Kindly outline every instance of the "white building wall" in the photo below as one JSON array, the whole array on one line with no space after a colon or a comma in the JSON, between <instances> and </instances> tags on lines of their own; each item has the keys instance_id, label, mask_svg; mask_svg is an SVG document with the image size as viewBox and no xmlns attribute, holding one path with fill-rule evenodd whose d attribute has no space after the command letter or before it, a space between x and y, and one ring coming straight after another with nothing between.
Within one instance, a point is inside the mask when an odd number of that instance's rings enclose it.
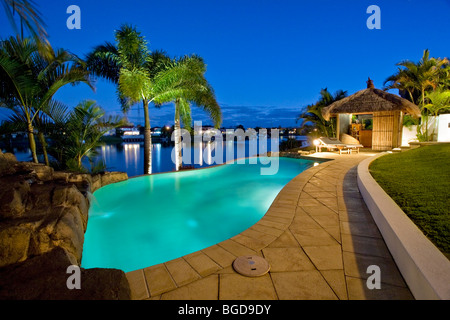
<instances>
[{"instance_id":1,"label":"white building wall","mask_svg":"<svg viewBox=\"0 0 450 320\"><path fill-rule=\"evenodd\" d=\"M438 125L438 142L450 142L450 114L442 114L439 116Z\"/></svg>"},{"instance_id":2,"label":"white building wall","mask_svg":"<svg viewBox=\"0 0 450 320\"><path fill-rule=\"evenodd\" d=\"M450 127L448 127L450 122L450 114L442 114L437 117L430 116L428 119L428 130L429 134L433 141L446 142L450 142ZM408 127L403 126L402 137L402 142L401 146L409 147L409 142L417 142L417 125L412 126Z\"/></svg>"},{"instance_id":3,"label":"white building wall","mask_svg":"<svg viewBox=\"0 0 450 320\"><path fill-rule=\"evenodd\" d=\"M410 142L414 142L418 141L417 136L417 126L415 125L411 126L408 127L404 126L403 125L402 137L402 141L401 146L408 147Z\"/></svg>"}]
</instances>

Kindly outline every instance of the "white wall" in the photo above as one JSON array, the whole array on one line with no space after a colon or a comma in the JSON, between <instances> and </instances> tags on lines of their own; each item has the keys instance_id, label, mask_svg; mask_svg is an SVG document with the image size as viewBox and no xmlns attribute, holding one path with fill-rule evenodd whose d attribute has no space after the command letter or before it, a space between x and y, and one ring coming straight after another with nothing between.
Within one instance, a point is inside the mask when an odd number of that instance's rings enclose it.
<instances>
[{"instance_id":1,"label":"white wall","mask_svg":"<svg viewBox=\"0 0 450 320\"><path fill-rule=\"evenodd\" d=\"M439 116L438 129L438 142L450 142L450 114L442 114Z\"/></svg>"},{"instance_id":2,"label":"white wall","mask_svg":"<svg viewBox=\"0 0 450 320\"><path fill-rule=\"evenodd\" d=\"M418 141L416 136L417 134L417 127L416 125L408 127L404 126L403 125L402 137L402 141L401 146L409 147L409 142L411 142Z\"/></svg>"},{"instance_id":3,"label":"white wall","mask_svg":"<svg viewBox=\"0 0 450 320\"><path fill-rule=\"evenodd\" d=\"M442 114L437 117L438 118L430 116L428 119L428 129L430 136L434 133L433 137L433 141L446 142L450 142L450 129L449 125L450 121L450 114ZM409 142L418 142L417 135L417 125L412 126L408 127L403 126L402 137L402 141L401 146L409 146ZM438 124L435 124L437 120Z\"/></svg>"}]
</instances>

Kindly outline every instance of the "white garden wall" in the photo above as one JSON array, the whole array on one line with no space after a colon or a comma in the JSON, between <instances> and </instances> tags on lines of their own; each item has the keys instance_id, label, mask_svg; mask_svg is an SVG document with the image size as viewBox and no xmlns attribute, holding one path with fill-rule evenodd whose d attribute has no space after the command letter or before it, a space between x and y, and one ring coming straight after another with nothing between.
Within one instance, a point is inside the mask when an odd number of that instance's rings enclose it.
<instances>
[{"instance_id":1,"label":"white garden wall","mask_svg":"<svg viewBox=\"0 0 450 320\"><path fill-rule=\"evenodd\" d=\"M444 142L450 142L450 114L442 114L437 117L437 124L436 121L436 117L429 117L428 122L428 129L430 134L437 133L433 137L433 141ZM401 147L408 147L410 142L416 142L418 141L416 136L417 132L417 126L414 125L409 127L403 126L402 135L402 140Z\"/></svg>"},{"instance_id":2,"label":"white garden wall","mask_svg":"<svg viewBox=\"0 0 450 320\"><path fill-rule=\"evenodd\" d=\"M450 114L442 114L439 116L438 129L438 142L450 142Z\"/></svg>"}]
</instances>

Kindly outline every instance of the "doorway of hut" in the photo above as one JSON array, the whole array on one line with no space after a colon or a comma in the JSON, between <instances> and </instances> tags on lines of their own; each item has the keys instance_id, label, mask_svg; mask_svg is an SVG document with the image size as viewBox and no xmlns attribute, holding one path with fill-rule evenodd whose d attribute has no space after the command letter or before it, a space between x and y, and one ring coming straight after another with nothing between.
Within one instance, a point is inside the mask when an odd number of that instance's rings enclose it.
<instances>
[{"instance_id":1,"label":"doorway of hut","mask_svg":"<svg viewBox=\"0 0 450 320\"><path fill-rule=\"evenodd\" d=\"M368 114L338 114L338 126L339 137L342 142L347 143L358 143L362 144L366 148L372 148L373 115L372 113Z\"/></svg>"},{"instance_id":2,"label":"doorway of hut","mask_svg":"<svg viewBox=\"0 0 450 320\"><path fill-rule=\"evenodd\" d=\"M372 148L372 141L373 119L373 114L359 114L357 115L352 115L352 122L349 128L349 134L356 139L366 148Z\"/></svg>"}]
</instances>

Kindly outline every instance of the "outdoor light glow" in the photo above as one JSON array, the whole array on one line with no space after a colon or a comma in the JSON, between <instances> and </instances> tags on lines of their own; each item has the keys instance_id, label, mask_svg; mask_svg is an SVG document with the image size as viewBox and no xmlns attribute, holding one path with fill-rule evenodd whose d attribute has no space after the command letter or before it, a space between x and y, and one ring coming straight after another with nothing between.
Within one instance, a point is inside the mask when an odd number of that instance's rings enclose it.
<instances>
[{"instance_id":1,"label":"outdoor light glow","mask_svg":"<svg viewBox=\"0 0 450 320\"><path fill-rule=\"evenodd\" d=\"M315 139L313 142L314 145L317 146L321 143L320 142L318 139Z\"/></svg>"}]
</instances>

